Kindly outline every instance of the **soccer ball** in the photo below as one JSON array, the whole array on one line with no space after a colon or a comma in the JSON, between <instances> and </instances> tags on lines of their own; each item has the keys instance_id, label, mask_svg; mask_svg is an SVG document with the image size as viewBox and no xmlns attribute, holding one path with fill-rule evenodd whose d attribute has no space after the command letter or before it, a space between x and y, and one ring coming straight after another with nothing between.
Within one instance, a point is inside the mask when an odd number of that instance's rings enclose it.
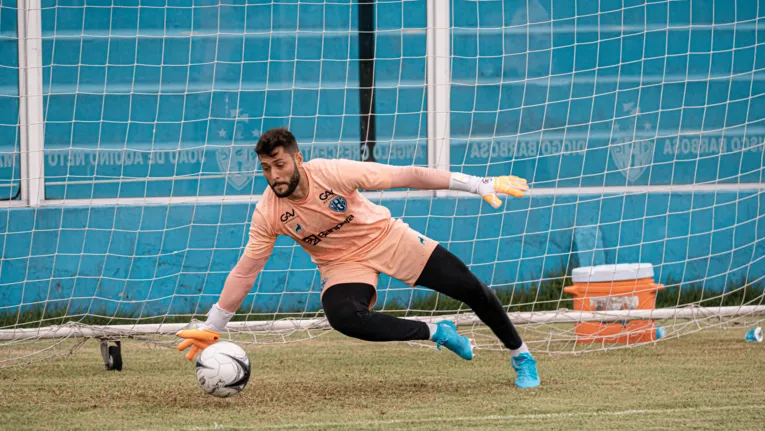
<instances>
[{"instance_id":1,"label":"soccer ball","mask_svg":"<svg viewBox=\"0 0 765 431\"><path fill-rule=\"evenodd\" d=\"M214 396L223 398L232 396L244 389L250 379L251 367L249 359L245 351L235 343L225 341L221 341L204 349L196 362L196 373L199 385L206 392Z\"/></svg>"}]
</instances>

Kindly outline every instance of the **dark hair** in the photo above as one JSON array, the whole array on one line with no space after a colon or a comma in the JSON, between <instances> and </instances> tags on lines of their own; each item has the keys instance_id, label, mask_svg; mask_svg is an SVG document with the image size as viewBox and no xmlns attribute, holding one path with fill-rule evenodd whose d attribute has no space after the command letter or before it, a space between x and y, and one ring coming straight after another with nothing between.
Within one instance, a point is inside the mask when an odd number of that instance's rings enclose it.
<instances>
[{"instance_id":1,"label":"dark hair","mask_svg":"<svg viewBox=\"0 0 765 431\"><path fill-rule=\"evenodd\" d=\"M268 130L259 137L255 150L258 155L270 155L279 147L283 147L287 153L293 154L299 151L299 147L293 134L285 127L280 127Z\"/></svg>"}]
</instances>

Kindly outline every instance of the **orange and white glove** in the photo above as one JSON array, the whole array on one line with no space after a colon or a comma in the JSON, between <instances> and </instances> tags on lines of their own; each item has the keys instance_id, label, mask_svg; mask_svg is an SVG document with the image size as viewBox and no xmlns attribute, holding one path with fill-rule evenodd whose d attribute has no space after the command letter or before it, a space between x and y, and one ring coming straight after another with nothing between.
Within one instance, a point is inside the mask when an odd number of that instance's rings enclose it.
<instances>
[{"instance_id":1,"label":"orange and white glove","mask_svg":"<svg viewBox=\"0 0 765 431\"><path fill-rule=\"evenodd\" d=\"M197 353L200 352L211 345L220 341L221 333L208 329L186 329L176 333L177 336L185 339L178 345L178 350L182 351L190 347L189 351L187 352L186 357L189 360L193 360Z\"/></svg>"},{"instance_id":2,"label":"orange and white glove","mask_svg":"<svg viewBox=\"0 0 765 431\"><path fill-rule=\"evenodd\" d=\"M469 192L479 195L496 210L502 205L502 201L498 197L498 195L508 195L517 198L521 198L529 188L525 179L511 175L484 178L458 173L452 173L450 180L450 189Z\"/></svg>"},{"instance_id":3,"label":"orange and white glove","mask_svg":"<svg viewBox=\"0 0 765 431\"><path fill-rule=\"evenodd\" d=\"M208 313L206 322L197 328L191 328L177 332L176 335L184 339L178 346L178 350L182 351L190 347L186 355L187 360L193 360L197 353L200 352L211 345L220 341L221 334L232 317L234 313L223 310L216 302Z\"/></svg>"}]
</instances>

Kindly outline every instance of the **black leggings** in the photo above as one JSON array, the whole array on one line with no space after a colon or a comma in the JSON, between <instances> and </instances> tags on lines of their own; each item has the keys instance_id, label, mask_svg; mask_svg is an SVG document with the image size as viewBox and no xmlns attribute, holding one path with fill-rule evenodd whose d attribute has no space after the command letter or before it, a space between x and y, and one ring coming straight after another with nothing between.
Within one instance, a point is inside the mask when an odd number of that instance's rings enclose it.
<instances>
[{"instance_id":1,"label":"black leggings","mask_svg":"<svg viewBox=\"0 0 765 431\"><path fill-rule=\"evenodd\" d=\"M505 310L496 295L471 272L460 259L438 244L415 284L432 289L464 303L474 311L480 320L486 324L508 349L516 349L522 346L522 340L507 315ZM368 341L395 341L426 340L430 338L428 326L422 322L398 318L369 310L369 306L375 291L373 286L362 283L345 283L332 286L323 294L322 305L326 316L331 326L338 331L348 336Z\"/></svg>"}]
</instances>

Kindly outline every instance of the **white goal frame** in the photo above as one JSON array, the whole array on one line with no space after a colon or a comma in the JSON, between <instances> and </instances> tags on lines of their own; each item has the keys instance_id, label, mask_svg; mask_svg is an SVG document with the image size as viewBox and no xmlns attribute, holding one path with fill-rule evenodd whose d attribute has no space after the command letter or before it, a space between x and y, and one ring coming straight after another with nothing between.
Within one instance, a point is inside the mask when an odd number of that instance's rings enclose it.
<instances>
[{"instance_id":1,"label":"white goal frame","mask_svg":"<svg viewBox=\"0 0 765 431\"><path fill-rule=\"evenodd\" d=\"M601 312L574 311L567 309L545 312L524 312L508 313L509 318L516 324L541 324L595 322L612 322L632 320L696 319L701 318L754 316L765 315L765 305L749 305L745 306L703 307L692 306L646 310L624 310ZM145 335L171 335L180 330L188 328L190 324L146 324L124 325L85 325L73 322L61 325L55 325L39 328L0 330L0 341L81 337L86 338L120 338ZM286 319L270 321L230 322L225 329L231 332L274 332L314 330L328 330L332 328L324 317L312 319ZM472 312L462 314L433 316L425 317L405 317L407 319L432 323L446 319L452 320L459 326L471 326L481 322Z\"/></svg>"},{"instance_id":2,"label":"white goal frame","mask_svg":"<svg viewBox=\"0 0 765 431\"><path fill-rule=\"evenodd\" d=\"M79 206L154 204L210 203L254 202L260 199L260 195L236 197L214 196L187 197L70 199L50 201L45 199L43 146L44 138L43 109L41 0L18 0L19 102L22 200L18 201L11 200L0 203L4 207ZM427 131L428 167L449 170L450 128L450 13L448 1L427 0L426 66L427 70ZM765 315L765 305L741 305L743 306L709 307L685 306L677 308L598 312L587 312L564 309L546 312L526 312L508 313L511 320L519 324L543 324L589 322L610 322L632 320L687 319ZM107 339L147 335L170 335L189 326L185 324L88 325L72 322L67 324L33 328L24 328L0 330L0 341L81 337ZM712 184L698 184L678 186L652 186L541 188L530 191L530 196L662 192L680 191L749 190L764 190L765 183L751 184L724 185ZM325 318L287 319L267 321L232 322L226 328L233 332L271 332L331 329ZM473 313L405 318L428 322L452 318L458 325L467 326L481 323ZM400 197L442 197L459 195L449 191L400 193ZM397 193L386 193L387 197L397 197ZM370 196L379 196L379 193L365 193Z\"/></svg>"}]
</instances>

